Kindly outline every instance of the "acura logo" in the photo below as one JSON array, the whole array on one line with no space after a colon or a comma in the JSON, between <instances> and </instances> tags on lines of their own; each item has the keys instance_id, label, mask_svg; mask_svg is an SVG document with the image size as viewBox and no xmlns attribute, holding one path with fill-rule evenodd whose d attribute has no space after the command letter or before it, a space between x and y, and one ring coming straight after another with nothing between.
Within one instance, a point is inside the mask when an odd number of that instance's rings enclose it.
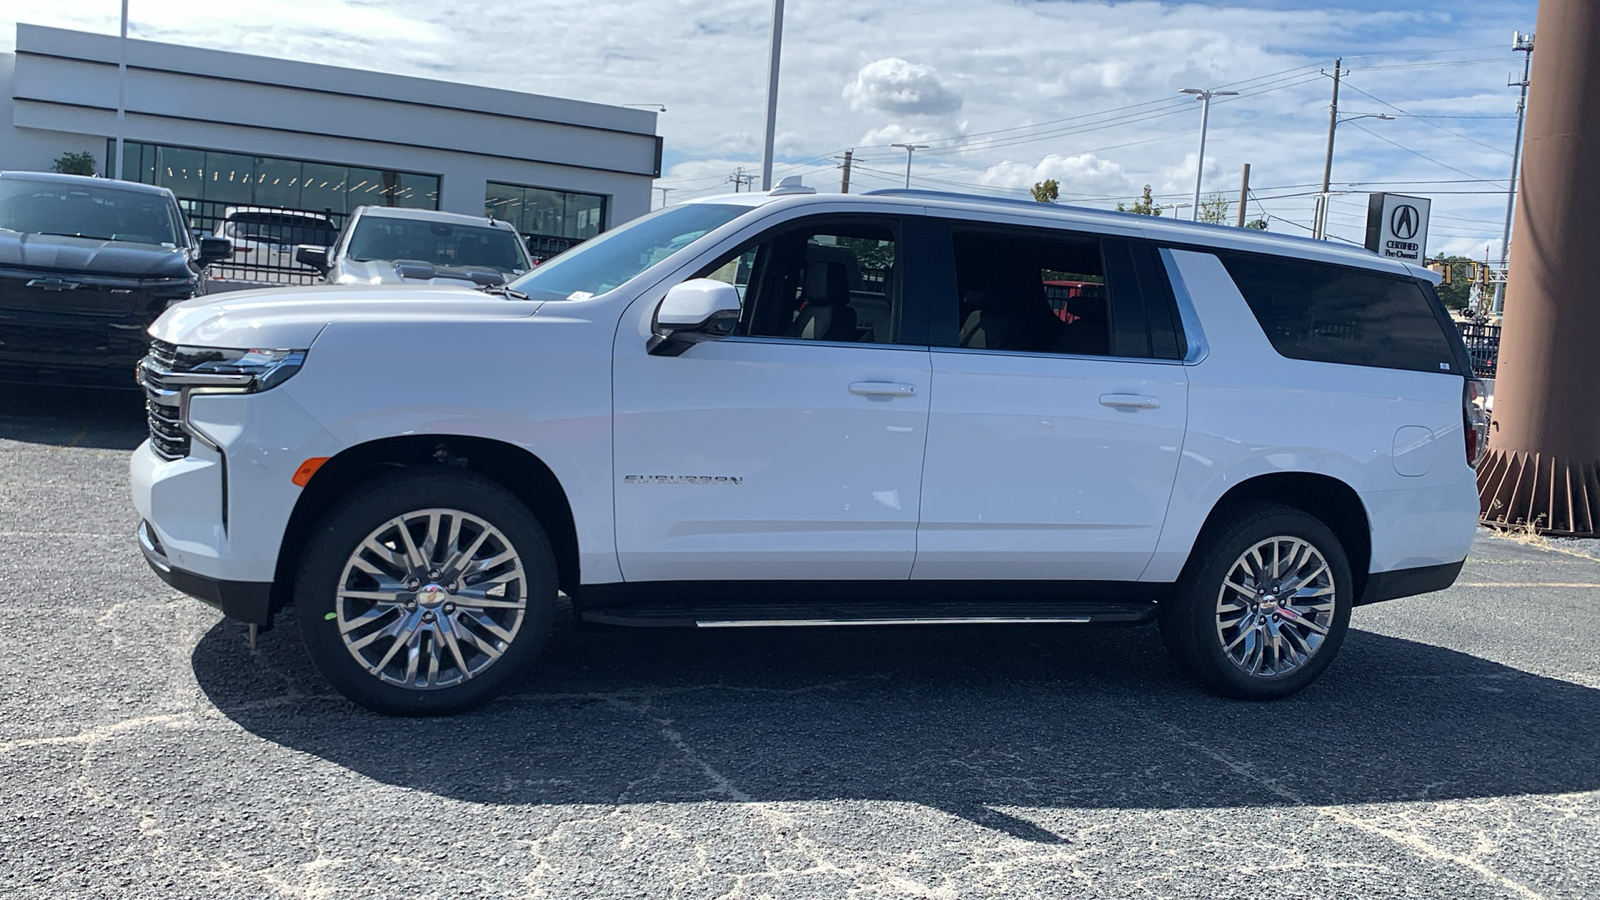
<instances>
[{"instance_id":1,"label":"acura logo","mask_svg":"<svg viewBox=\"0 0 1600 900\"><path fill-rule=\"evenodd\" d=\"M1410 240L1416 236L1421 224L1421 217L1416 207L1408 204L1402 204L1397 206L1392 210L1390 218L1390 230L1395 237L1401 240Z\"/></svg>"}]
</instances>

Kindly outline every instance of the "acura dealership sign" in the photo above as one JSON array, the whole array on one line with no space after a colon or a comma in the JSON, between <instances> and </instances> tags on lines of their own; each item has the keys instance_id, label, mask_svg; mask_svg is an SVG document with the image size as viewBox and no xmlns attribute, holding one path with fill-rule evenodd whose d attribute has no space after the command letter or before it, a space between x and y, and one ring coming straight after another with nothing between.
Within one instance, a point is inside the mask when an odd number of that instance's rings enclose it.
<instances>
[{"instance_id":1,"label":"acura dealership sign","mask_svg":"<svg viewBox=\"0 0 1600 900\"><path fill-rule=\"evenodd\" d=\"M1369 198L1365 245L1368 249L1383 256L1421 263L1425 257L1431 199L1389 193L1372 193Z\"/></svg>"}]
</instances>

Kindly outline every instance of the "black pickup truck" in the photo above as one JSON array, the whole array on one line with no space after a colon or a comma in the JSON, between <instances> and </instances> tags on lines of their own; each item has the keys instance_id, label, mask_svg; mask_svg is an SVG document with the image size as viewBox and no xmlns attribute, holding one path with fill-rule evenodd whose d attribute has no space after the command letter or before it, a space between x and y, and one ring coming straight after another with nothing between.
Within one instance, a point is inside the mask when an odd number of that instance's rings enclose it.
<instances>
[{"instance_id":1,"label":"black pickup truck","mask_svg":"<svg viewBox=\"0 0 1600 900\"><path fill-rule=\"evenodd\" d=\"M147 327L172 303L205 293L204 267L233 254L227 239L192 237L174 194L166 188L89 177L27 172L0 172L0 382L137 389L131 372L148 347Z\"/></svg>"}]
</instances>

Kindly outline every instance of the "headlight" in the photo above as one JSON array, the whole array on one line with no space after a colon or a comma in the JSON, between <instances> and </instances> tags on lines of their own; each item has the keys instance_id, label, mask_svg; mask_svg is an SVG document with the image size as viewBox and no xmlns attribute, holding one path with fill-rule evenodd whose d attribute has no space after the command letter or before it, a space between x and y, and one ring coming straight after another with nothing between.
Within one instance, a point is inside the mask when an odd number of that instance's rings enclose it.
<instances>
[{"instance_id":1,"label":"headlight","mask_svg":"<svg viewBox=\"0 0 1600 900\"><path fill-rule=\"evenodd\" d=\"M294 375L304 363L306 351L286 349L238 349L177 346L169 369L160 372L147 358L145 375L159 380L164 387L181 389L188 393L253 393L271 389Z\"/></svg>"}]
</instances>

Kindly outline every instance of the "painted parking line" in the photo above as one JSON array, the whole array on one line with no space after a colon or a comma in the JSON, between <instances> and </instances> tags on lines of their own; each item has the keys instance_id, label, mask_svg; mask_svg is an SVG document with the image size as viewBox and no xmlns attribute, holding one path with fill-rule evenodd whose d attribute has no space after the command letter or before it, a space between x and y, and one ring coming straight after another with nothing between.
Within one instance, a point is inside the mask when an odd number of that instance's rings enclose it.
<instances>
[{"instance_id":1,"label":"painted parking line","mask_svg":"<svg viewBox=\"0 0 1600 900\"><path fill-rule=\"evenodd\" d=\"M1562 588L1600 588L1600 583L1541 582L1457 582L1454 587L1517 588L1534 588L1539 587Z\"/></svg>"}]
</instances>

